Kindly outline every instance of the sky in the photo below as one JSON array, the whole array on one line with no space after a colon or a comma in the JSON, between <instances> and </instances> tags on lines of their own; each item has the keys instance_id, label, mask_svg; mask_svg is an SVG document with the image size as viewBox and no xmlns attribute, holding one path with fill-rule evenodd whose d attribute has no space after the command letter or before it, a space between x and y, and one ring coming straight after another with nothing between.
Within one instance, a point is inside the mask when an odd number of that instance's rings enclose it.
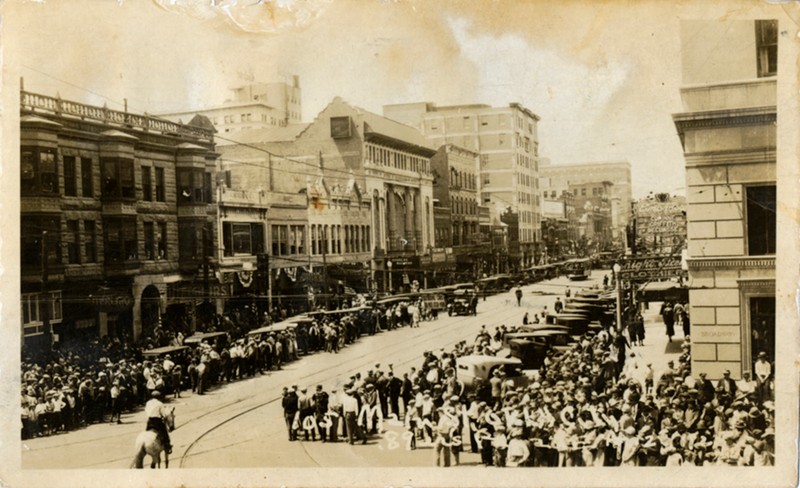
<instances>
[{"instance_id":1,"label":"sky","mask_svg":"<svg viewBox=\"0 0 800 488\"><path fill-rule=\"evenodd\" d=\"M165 0L153 1L69 0L30 1L12 0L6 4L3 35L4 83L11 88L23 76L26 90L119 109L127 98L130 111L155 113L194 109L221 104L230 96L229 88L244 84L249 77L268 82L296 74L300 76L304 121L311 121L335 96L379 114L384 104L429 101L441 105L475 103L502 105L517 101L541 117L538 129L541 155L555 164L626 160L631 162L634 198L653 192L685 194L683 153L671 117L681 110L680 19L749 14L756 2L594 1L506 1L276 0Z\"/></svg>"}]
</instances>

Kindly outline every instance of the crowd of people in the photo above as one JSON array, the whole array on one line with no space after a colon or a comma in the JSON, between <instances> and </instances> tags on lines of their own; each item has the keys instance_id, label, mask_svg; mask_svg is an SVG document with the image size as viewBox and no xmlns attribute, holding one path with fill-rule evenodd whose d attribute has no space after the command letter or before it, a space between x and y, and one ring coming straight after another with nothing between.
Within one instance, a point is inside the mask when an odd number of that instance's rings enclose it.
<instances>
[{"instance_id":1,"label":"crowd of people","mask_svg":"<svg viewBox=\"0 0 800 488\"><path fill-rule=\"evenodd\" d=\"M298 359L302 355L323 351L335 353L365 334L372 334L401 327L418 325L420 321L434 318L421 303L404 302L364 308L358 312L329 315L321 313L311 313L315 320L299 322L296 327L257 335L248 334L251 327L237 314L216 317L204 332L225 332L217 337L181 349L186 339L182 332L170 332L157 325L151 335L136 343L106 336L98 340L61 343L46 357L35 360L24 349L21 366L21 438L26 439L70 431L102 422L122 423L121 415L143 408L154 390L178 398L184 390L202 394L215 385L230 382L281 369L285 363ZM151 357L146 351L175 345L173 352Z\"/></svg>"},{"instance_id":2,"label":"crowd of people","mask_svg":"<svg viewBox=\"0 0 800 488\"><path fill-rule=\"evenodd\" d=\"M705 374L691 376L689 337L682 343L682 354L657 376L651 364L646 364L628 346L628 339L612 327L581 337L567 352L549 354L537 377L525 386L519 386L499 367L488 380L468 389L456 374L456 358L471 354L494 355L502 346L502 336L515 328L498 327L492 334L483 327L471 346L461 341L451 351L425 352L421 365L398 377L390 364L384 371L378 363L373 370L349 378L341 389L324 390L321 384L312 392L296 386L284 389L283 406L289 440L349 441L366 443L369 434L386 430L386 419L402 421L406 449L432 447L437 467L458 464L464 451L480 454L481 463L488 466L649 466L712 465L767 466L774 462L774 403L770 386L771 366L762 353L755 366L767 381L752 381L747 373L740 381L733 381L728 370L717 383L707 379Z\"/></svg>"},{"instance_id":3,"label":"crowd of people","mask_svg":"<svg viewBox=\"0 0 800 488\"><path fill-rule=\"evenodd\" d=\"M582 336L566 351L548 354L543 366L527 385L519 385L498 368L487 379L468 388L457 376L456 358L471 354L494 355L501 349L504 335L515 329L500 327L491 334L484 326L471 345L462 340L449 351L425 351L420 366L398 375L391 364L354 375L334 388L285 387L282 402L288 440L366 443L369 436L385 431L389 422L402 429L405 449L432 448L437 465L459 464L462 451L480 454L481 463L490 466L580 466L771 465L774 457L774 403L772 366L763 352L752 368L756 377L734 381L727 370L716 383L690 372L690 337L684 338L682 355L658 375L629 346L639 343L639 324L627 330L630 340L612 327ZM135 346L107 338L91 343L62 345L44 363L22 359L22 439L68 431L98 422L121 423L121 414L142 408L155 391L177 397L187 390L200 394L215 384L234 381L281 368L284 363L319 350L334 353L361 336L433 319L421 304L396 303L345 314L319 314L295 328L255 335L228 332L217 339L155 358L143 355L145 348L184 344L182 335L163 335L156 341Z\"/></svg>"}]
</instances>

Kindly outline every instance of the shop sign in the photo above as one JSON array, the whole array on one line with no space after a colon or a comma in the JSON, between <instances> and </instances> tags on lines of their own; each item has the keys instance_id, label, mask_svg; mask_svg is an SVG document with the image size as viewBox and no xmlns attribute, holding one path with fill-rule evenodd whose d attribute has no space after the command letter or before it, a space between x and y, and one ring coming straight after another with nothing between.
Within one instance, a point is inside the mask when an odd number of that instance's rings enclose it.
<instances>
[{"instance_id":1,"label":"shop sign","mask_svg":"<svg viewBox=\"0 0 800 488\"><path fill-rule=\"evenodd\" d=\"M686 274L681 268L681 256L666 256L664 257L652 257L627 259L622 262L620 274L623 280L634 281L650 281L662 279L668 279Z\"/></svg>"},{"instance_id":2,"label":"shop sign","mask_svg":"<svg viewBox=\"0 0 800 488\"><path fill-rule=\"evenodd\" d=\"M90 295L89 298L91 304L101 310L109 312L114 311L121 312L129 310L133 307L133 297L129 295L106 295L94 296Z\"/></svg>"}]
</instances>

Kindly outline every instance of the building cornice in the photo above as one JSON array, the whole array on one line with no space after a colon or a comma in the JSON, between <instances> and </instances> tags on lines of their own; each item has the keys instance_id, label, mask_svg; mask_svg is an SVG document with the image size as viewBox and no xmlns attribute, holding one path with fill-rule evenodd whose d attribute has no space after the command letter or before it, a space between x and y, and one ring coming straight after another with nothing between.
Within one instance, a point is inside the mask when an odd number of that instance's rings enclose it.
<instances>
[{"instance_id":1,"label":"building cornice","mask_svg":"<svg viewBox=\"0 0 800 488\"><path fill-rule=\"evenodd\" d=\"M747 278L745 279L738 279L737 282L740 289L748 290L761 289L774 289L777 281L773 278Z\"/></svg>"},{"instance_id":2,"label":"building cornice","mask_svg":"<svg viewBox=\"0 0 800 488\"><path fill-rule=\"evenodd\" d=\"M689 271L709 270L718 269L770 269L775 270L775 255L767 256L714 257L692 258L687 259Z\"/></svg>"},{"instance_id":3,"label":"building cornice","mask_svg":"<svg viewBox=\"0 0 800 488\"><path fill-rule=\"evenodd\" d=\"M693 130L710 128L733 127L776 124L777 116L776 106L767 107L749 108L682 113L673 115L673 119L677 129L680 134L684 133L688 130Z\"/></svg>"}]
</instances>

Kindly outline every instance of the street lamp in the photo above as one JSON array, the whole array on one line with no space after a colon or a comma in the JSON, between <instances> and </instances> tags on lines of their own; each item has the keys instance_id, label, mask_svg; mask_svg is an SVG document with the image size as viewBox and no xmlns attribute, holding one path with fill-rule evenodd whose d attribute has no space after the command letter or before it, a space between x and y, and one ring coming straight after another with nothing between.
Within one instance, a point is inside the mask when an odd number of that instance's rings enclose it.
<instances>
[{"instance_id":1,"label":"street lamp","mask_svg":"<svg viewBox=\"0 0 800 488\"><path fill-rule=\"evenodd\" d=\"M621 299L621 281L620 277L621 267L619 263L615 263L613 267L614 274L616 287L616 313L617 329L621 334L622 328L622 322Z\"/></svg>"}]
</instances>

